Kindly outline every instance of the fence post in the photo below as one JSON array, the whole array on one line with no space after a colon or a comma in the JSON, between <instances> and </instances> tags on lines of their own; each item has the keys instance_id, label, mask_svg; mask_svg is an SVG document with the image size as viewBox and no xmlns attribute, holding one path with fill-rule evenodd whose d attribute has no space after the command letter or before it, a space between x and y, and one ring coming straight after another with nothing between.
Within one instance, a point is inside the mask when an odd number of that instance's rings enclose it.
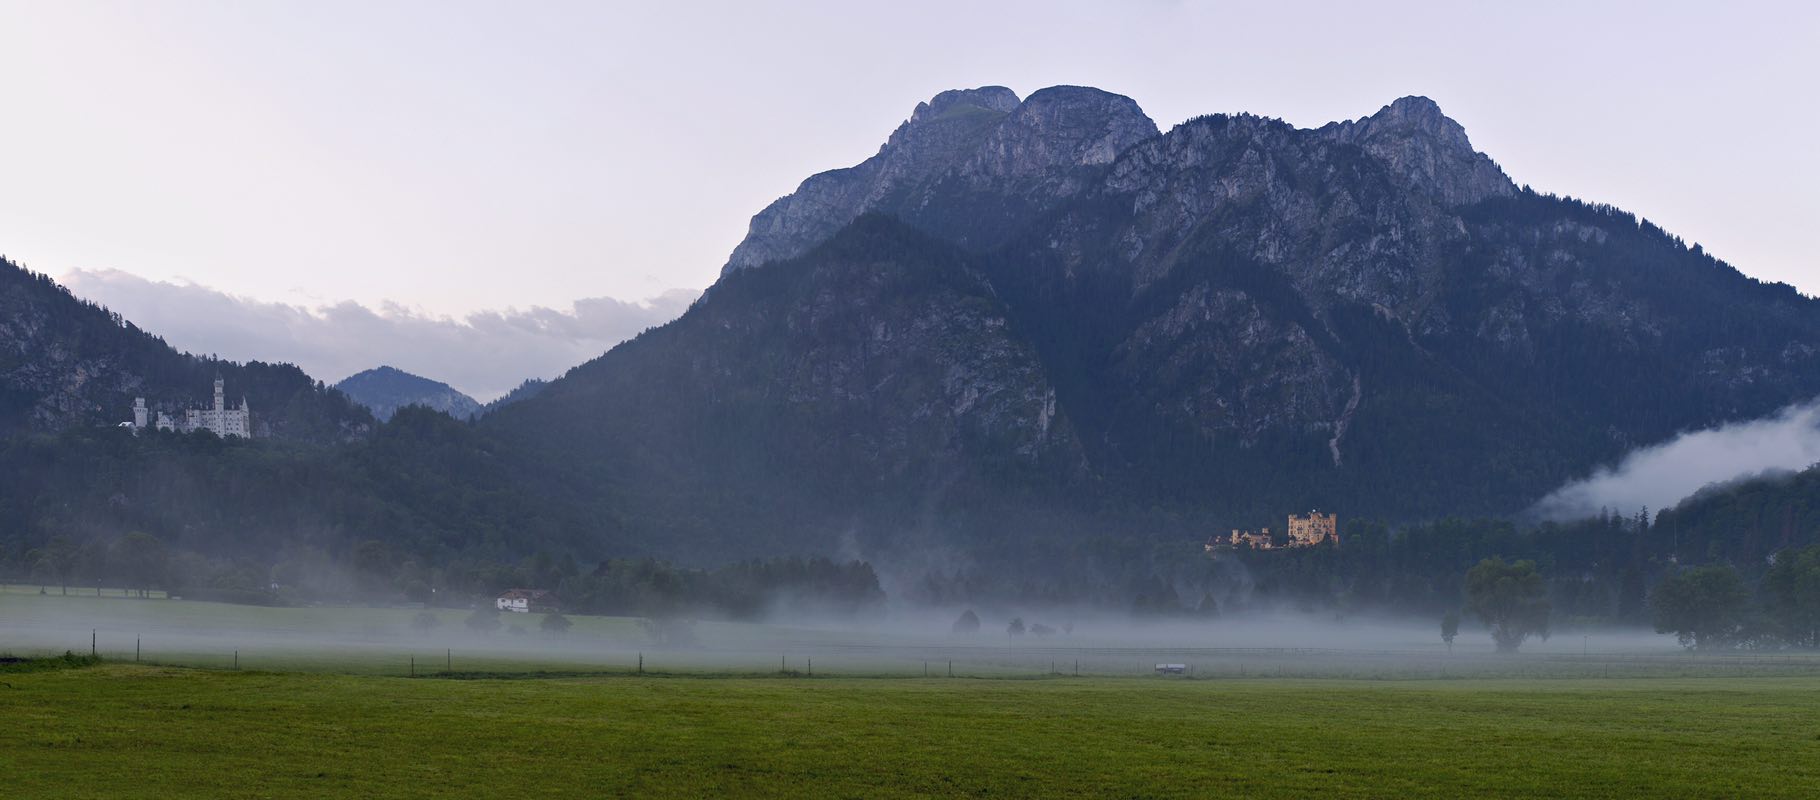
<instances>
[{"instance_id":1,"label":"fence post","mask_svg":"<svg viewBox=\"0 0 1820 800\"><path fill-rule=\"evenodd\" d=\"M414 664L414 656L411 656L410 659L409 672L409 676L413 678L415 677Z\"/></svg>"},{"instance_id":2,"label":"fence post","mask_svg":"<svg viewBox=\"0 0 1820 800\"><path fill-rule=\"evenodd\" d=\"M91 629L91 659L97 656L97 647L96 643L97 639L97 633L96 629Z\"/></svg>"},{"instance_id":3,"label":"fence post","mask_svg":"<svg viewBox=\"0 0 1820 800\"><path fill-rule=\"evenodd\" d=\"M235 650L233 656L233 669L238 670L238 652L239 651Z\"/></svg>"},{"instance_id":4,"label":"fence post","mask_svg":"<svg viewBox=\"0 0 1820 800\"><path fill-rule=\"evenodd\" d=\"M637 671L638 675L643 673L643 665L642 652L638 652Z\"/></svg>"},{"instance_id":5,"label":"fence post","mask_svg":"<svg viewBox=\"0 0 1820 800\"><path fill-rule=\"evenodd\" d=\"M136 636L135 643L135 661L136 663L140 661L141 649L141 638Z\"/></svg>"},{"instance_id":6,"label":"fence post","mask_svg":"<svg viewBox=\"0 0 1820 800\"><path fill-rule=\"evenodd\" d=\"M808 678L813 676L813 671L812 658L806 658L807 671Z\"/></svg>"},{"instance_id":7,"label":"fence post","mask_svg":"<svg viewBox=\"0 0 1820 800\"><path fill-rule=\"evenodd\" d=\"M948 662L948 677L953 678L952 658Z\"/></svg>"},{"instance_id":8,"label":"fence post","mask_svg":"<svg viewBox=\"0 0 1820 800\"><path fill-rule=\"evenodd\" d=\"M452 672L452 648L447 648L445 651L445 671Z\"/></svg>"}]
</instances>

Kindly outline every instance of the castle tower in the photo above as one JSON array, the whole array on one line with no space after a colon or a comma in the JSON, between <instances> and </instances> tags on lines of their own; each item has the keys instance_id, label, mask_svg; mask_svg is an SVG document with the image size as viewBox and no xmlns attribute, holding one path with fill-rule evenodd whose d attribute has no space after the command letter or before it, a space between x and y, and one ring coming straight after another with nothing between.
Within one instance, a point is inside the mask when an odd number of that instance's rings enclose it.
<instances>
[{"instance_id":1,"label":"castle tower","mask_svg":"<svg viewBox=\"0 0 1820 800\"><path fill-rule=\"evenodd\" d=\"M135 430L140 430L146 428L148 424L148 410L144 398L135 398L133 410L133 426Z\"/></svg>"},{"instance_id":2,"label":"castle tower","mask_svg":"<svg viewBox=\"0 0 1820 800\"><path fill-rule=\"evenodd\" d=\"M1290 515L1288 519L1290 546L1295 547L1313 546L1328 541L1339 544L1337 529L1337 515L1331 513L1324 515L1317 511L1311 510L1307 516Z\"/></svg>"},{"instance_id":3,"label":"castle tower","mask_svg":"<svg viewBox=\"0 0 1820 800\"><path fill-rule=\"evenodd\" d=\"M225 410L224 388L224 380L218 376L214 382L214 402L213 407L216 412L219 413Z\"/></svg>"}]
</instances>

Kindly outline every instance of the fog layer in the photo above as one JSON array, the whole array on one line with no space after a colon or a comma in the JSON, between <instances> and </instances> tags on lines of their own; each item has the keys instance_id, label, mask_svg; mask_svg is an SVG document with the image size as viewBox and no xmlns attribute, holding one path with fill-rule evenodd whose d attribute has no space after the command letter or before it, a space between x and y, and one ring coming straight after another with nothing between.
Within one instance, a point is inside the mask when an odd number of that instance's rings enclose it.
<instances>
[{"instance_id":1,"label":"fog layer","mask_svg":"<svg viewBox=\"0 0 1820 800\"><path fill-rule=\"evenodd\" d=\"M1773 472L1803 469L1820 461L1820 400L1790 406L1772 416L1683 434L1667 442L1635 450L1615 466L1601 468L1588 478L1568 483L1539 501L1532 511L1539 517L1558 520L1590 516L1604 507L1627 512L1644 507L1655 509L1669 508L1708 485Z\"/></svg>"},{"instance_id":2,"label":"fog layer","mask_svg":"<svg viewBox=\"0 0 1820 800\"><path fill-rule=\"evenodd\" d=\"M470 610L354 607L248 607L208 602L27 593L27 586L0 592L0 654L37 655L94 649L105 657L195 667L408 674L554 670L765 673L776 671L915 677L1031 676L1049 674L1154 676L1157 664L1184 664L1196 677L1429 677L1455 675L1581 675L1660 668L1653 659L1671 659L1674 670L1687 666L1672 638L1632 630L1576 629L1526 643L1520 658L1494 652L1487 633L1468 622L1451 648L1442 642L1433 619L1265 612L1232 619L1156 621L1081 609L1027 607L980 610L978 630L957 633L955 608L898 609L865 619L801 615L754 624L673 618L661 626L626 618L572 616L573 627L552 635L538 614L499 614L498 624L483 632L468 624Z\"/></svg>"}]
</instances>

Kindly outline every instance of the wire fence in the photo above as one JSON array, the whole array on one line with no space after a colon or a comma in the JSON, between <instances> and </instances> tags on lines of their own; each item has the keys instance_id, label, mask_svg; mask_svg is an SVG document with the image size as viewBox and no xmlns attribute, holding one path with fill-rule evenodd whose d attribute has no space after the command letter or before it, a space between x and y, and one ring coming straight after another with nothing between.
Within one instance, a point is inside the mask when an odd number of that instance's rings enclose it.
<instances>
[{"instance_id":1,"label":"wire fence","mask_svg":"<svg viewBox=\"0 0 1820 800\"><path fill-rule=\"evenodd\" d=\"M392 641L290 644L172 639L95 629L77 646L0 649L0 654L21 658L85 652L109 661L195 669L383 675L416 678L463 678L561 676L689 676L907 678L1145 678L1179 680L1314 679L1379 680L1492 679L1574 679L1820 676L1820 653L1633 653L1437 654L1431 651L1284 647L1177 648L789 643L776 650L742 647L610 647L528 645L429 647Z\"/></svg>"}]
</instances>

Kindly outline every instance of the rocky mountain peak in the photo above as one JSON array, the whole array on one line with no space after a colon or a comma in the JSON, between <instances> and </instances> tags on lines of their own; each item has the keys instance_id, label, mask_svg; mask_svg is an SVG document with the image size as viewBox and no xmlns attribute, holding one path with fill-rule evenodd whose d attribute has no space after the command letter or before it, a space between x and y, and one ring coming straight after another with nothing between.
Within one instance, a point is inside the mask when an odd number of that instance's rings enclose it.
<instances>
[{"instance_id":1,"label":"rocky mountain peak","mask_svg":"<svg viewBox=\"0 0 1820 800\"><path fill-rule=\"evenodd\" d=\"M1374 114L1356 121L1348 131L1353 141L1370 142L1422 139L1456 155L1476 155L1464 129L1459 123L1445 115L1437 103L1424 96L1405 96L1394 101Z\"/></svg>"},{"instance_id":2,"label":"rocky mountain peak","mask_svg":"<svg viewBox=\"0 0 1820 800\"><path fill-rule=\"evenodd\" d=\"M1159 133L1156 126L1131 98L1088 87L1058 86L1037 91L1016 108L985 142L969 166L996 175L1032 175L1060 167L1107 165L1129 146Z\"/></svg>"},{"instance_id":3,"label":"rocky mountain peak","mask_svg":"<svg viewBox=\"0 0 1820 800\"><path fill-rule=\"evenodd\" d=\"M857 165L811 176L791 195L781 198L753 217L747 237L733 252L722 274L802 254L863 213L877 212L900 217L917 226L920 214L937 213L967 217L980 240L1005 233L1006 227L992 209L1040 210L1079 192L1087 185L1079 170L1106 165L1132 144L1157 134L1155 125L1130 98L1086 87L1061 86L1040 90L1023 102L1007 87L989 86L943 92L918 106L873 157ZM983 199L984 208L936 201L958 191Z\"/></svg>"},{"instance_id":4,"label":"rocky mountain peak","mask_svg":"<svg viewBox=\"0 0 1820 800\"><path fill-rule=\"evenodd\" d=\"M1336 139L1356 144L1388 164L1394 173L1450 206L1465 205L1492 196L1507 196L1515 192L1515 185L1489 157L1474 150L1463 126L1443 113L1438 104L1424 96L1405 96L1394 101L1371 116L1352 121L1331 124L1319 130Z\"/></svg>"},{"instance_id":5,"label":"rocky mountain peak","mask_svg":"<svg viewBox=\"0 0 1820 800\"><path fill-rule=\"evenodd\" d=\"M928 121L951 113L962 112L968 109L977 109L1002 113L1008 113L1018 108L1021 99L1011 89L1001 86L986 86L973 89L944 90L929 101L918 104L910 119L910 124Z\"/></svg>"},{"instance_id":6,"label":"rocky mountain peak","mask_svg":"<svg viewBox=\"0 0 1820 800\"><path fill-rule=\"evenodd\" d=\"M1422 126L1429 129L1450 128L1463 134L1463 130L1457 123L1446 116L1438 104L1429 97L1418 95L1411 95L1395 99L1368 119L1380 124L1395 121L1400 121Z\"/></svg>"}]
</instances>

